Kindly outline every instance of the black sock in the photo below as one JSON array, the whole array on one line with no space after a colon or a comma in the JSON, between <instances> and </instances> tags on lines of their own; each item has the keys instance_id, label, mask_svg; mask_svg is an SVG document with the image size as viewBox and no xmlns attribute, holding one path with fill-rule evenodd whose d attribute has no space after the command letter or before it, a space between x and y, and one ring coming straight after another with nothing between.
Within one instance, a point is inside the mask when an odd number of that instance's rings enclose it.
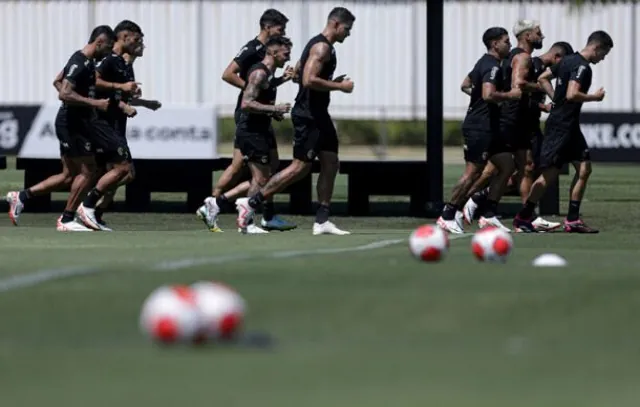
<instances>
[{"instance_id":1,"label":"black sock","mask_svg":"<svg viewBox=\"0 0 640 407\"><path fill-rule=\"evenodd\" d=\"M232 205L228 198L223 194L217 197L216 198L216 203L222 212L232 211Z\"/></svg>"},{"instance_id":2,"label":"black sock","mask_svg":"<svg viewBox=\"0 0 640 407\"><path fill-rule=\"evenodd\" d=\"M484 217L487 218L495 217L496 215L497 210L498 202L494 200L487 199L484 207L483 214Z\"/></svg>"},{"instance_id":3,"label":"black sock","mask_svg":"<svg viewBox=\"0 0 640 407\"><path fill-rule=\"evenodd\" d=\"M315 222L319 224L322 224L328 221L329 217L330 209L328 205L326 205L320 204L317 210Z\"/></svg>"},{"instance_id":4,"label":"black sock","mask_svg":"<svg viewBox=\"0 0 640 407\"><path fill-rule=\"evenodd\" d=\"M93 188L88 194L84 201L83 202L83 206L89 208L95 208L95 207L100 199L103 195L104 194L97 189L98 188Z\"/></svg>"},{"instance_id":5,"label":"black sock","mask_svg":"<svg viewBox=\"0 0 640 407\"><path fill-rule=\"evenodd\" d=\"M577 201L571 200L569 203L569 208L567 218L568 221L575 221L579 219L580 215L580 209L581 201Z\"/></svg>"},{"instance_id":6,"label":"black sock","mask_svg":"<svg viewBox=\"0 0 640 407\"><path fill-rule=\"evenodd\" d=\"M259 192L253 196L249 198L249 205L254 209L259 209L262 205L265 200L265 198L262 193L263 192Z\"/></svg>"},{"instance_id":7,"label":"black sock","mask_svg":"<svg viewBox=\"0 0 640 407\"><path fill-rule=\"evenodd\" d=\"M263 212L262 216L265 221L271 221L275 215L275 210L273 201L265 201L263 205Z\"/></svg>"},{"instance_id":8,"label":"black sock","mask_svg":"<svg viewBox=\"0 0 640 407\"><path fill-rule=\"evenodd\" d=\"M445 220L454 220L455 218L455 213L457 212L458 208L457 206L451 203L447 203L444 207L442 213L442 218Z\"/></svg>"},{"instance_id":9,"label":"black sock","mask_svg":"<svg viewBox=\"0 0 640 407\"><path fill-rule=\"evenodd\" d=\"M95 209L95 219L100 223L102 223L102 217L104 213L104 209L99 207L98 207L96 208Z\"/></svg>"},{"instance_id":10,"label":"black sock","mask_svg":"<svg viewBox=\"0 0 640 407\"><path fill-rule=\"evenodd\" d=\"M518 214L519 217L523 219L530 219L532 218L535 211L536 205L537 204L530 201L527 201L520 212Z\"/></svg>"},{"instance_id":11,"label":"black sock","mask_svg":"<svg viewBox=\"0 0 640 407\"><path fill-rule=\"evenodd\" d=\"M63 223L67 223L73 221L75 217L75 213L72 211L67 211L65 210L62 215L62 219L61 222Z\"/></svg>"},{"instance_id":12,"label":"black sock","mask_svg":"<svg viewBox=\"0 0 640 407\"><path fill-rule=\"evenodd\" d=\"M472 195L471 199L479 206L485 203L487 199L488 195L488 188L486 188Z\"/></svg>"},{"instance_id":13,"label":"black sock","mask_svg":"<svg viewBox=\"0 0 640 407\"><path fill-rule=\"evenodd\" d=\"M25 202L32 197L32 195L29 189L26 189L19 192L19 197L20 201L24 203Z\"/></svg>"}]
</instances>

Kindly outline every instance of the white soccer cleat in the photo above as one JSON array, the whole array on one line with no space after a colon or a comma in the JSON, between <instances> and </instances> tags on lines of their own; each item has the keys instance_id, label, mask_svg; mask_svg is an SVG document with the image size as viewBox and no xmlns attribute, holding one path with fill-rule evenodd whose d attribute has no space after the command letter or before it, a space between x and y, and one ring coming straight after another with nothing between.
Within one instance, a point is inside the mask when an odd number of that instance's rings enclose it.
<instances>
[{"instance_id":1,"label":"white soccer cleat","mask_svg":"<svg viewBox=\"0 0 640 407\"><path fill-rule=\"evenodd\" d=\"M498 218L494 216L489 218L481 217L480 218L478 223L480 228L483 229L489 227L494 227L506 232L511 232L511 230L502 224Z\"/></svg>"},{"instance_id":2,"label":"white soccer cleat","mask_svg":"<svg viewBox=\"0 0 640 407\"><path fill-rule=\"evenodd\" d=\"M238 212L237 222L237 226L242 233L247 233L248 226L252 223L254 216L255 211L249 204L249 198L240 198L236 200L236 208Z\"/></svg>"},{"instance_id":3,"label":"white soccer cleat","mask_svg":"<svg viewBox=\"0 0 640 407\"><path fill-rule=\"evenodd\" d=\"M470 225L471 225L474 219L475 214L478 208L478 204L470 198L466 203L463 208L463 213L465 222Z\"/></svg>"},{"instance_id":4,"label":"white soccer cleat","mask_svg":"<svg viewBox=\"0 0 640 407\"><path fill-rule=\"evenodd\" d=\"M56 230L62 232L92 232L93 229L88 228L82 224L75 220L68 222L62 223L62 216L60 216L57 221Z\"/></svg>"},{"instance_id":5,"label":"white soccer cleat","mask_svg":"<svg viewBox=\"0 0 640 407\"><path fill-rule=\"evenodd\" d=\"M24 208L24 205L19 196L19 192L15 191L11 191L7 193L5 200L9 203L9 209L8 213L9 217L14 225L18 226L19 217Z\"/></svg>"},{"instance_id":6,"label":"white soccer cleat","mask_svg":"<svg viewBox=\"0 0 640 407\"><path fill-rule=\"evenodd\" d=\"M455 234L463 234L464 230L462 226L455 219L453 220L444 220L441 215L441 217L439 217L437 221L437 225L442 229L450 233Z\"/></svg>"},{"instance_id":7,"label":"white soccer cleat","mask_svg":"<svg viewBox=\"0 0 640 407\"><path fill-rule=\"evenodd\" d=\"M316 222L313 226L312 233L314 235L330 234L333 235L350 235L352 232L342 230L337 227L330 221L323 222L325 223L320 224Z\"/></svg>"},{"instance_id":8,"label":"white soccer cleat","mask_svg":"<svg viewBox=\"0 0 640 407\"><path fill-rule=\"evenodd\" d=\"M114 230L110 228L103 222L99 221L97 223L100 228L100 231L111 232Z\"/></svg>"},{"instance_id":9,"label":"white soccer cleat","mask_svg":"<svg viewBox=\"0 0 640 407\"><path fill-rule=\"evenodd\" d=\"M461 229L464 229L464 215L462 211L456 211L454 218L456 222Z\"/></svg>"},{"instance_id":10,"label":"white soccer cleat","mask_svg":"<svg viewBox=\"0 0 640 407\"><path fill-rule=\"evenodd\" d=\"M81 203L76 212L77 216L84 225L89 228L97 231L101 230L99 223L95 216L95 208L87 208Z\"/></svg>"},{"instance_id":11,"label":"white soccer cleat","mask_svg":"<svg viewBox=\"0 0 640 407\"><path fill-rule=\"evenodd\" d=\"M267 234L270 232L266 230L265 230L258 226L254 223L250 223L244 230L240 229L238 230L242 233L249 234Z\"/></svg>"},{"instance_id":12,"label":"white soccer cleat","mask_svg":"<svg viewBox=\"0 0 640 407\"><path fill-rule=\"evenodd\" d=\"M206 224L208 229L212 232L222 232L217 223L219 213L221 212L220 208L217 204L215 197L209 197L204 200L204 205L200 207L196 213L199 218Z\"/></svg>"},{"instance_id":13,"label":"white soccer cleat","mask_svg":"<svg viewBox=\"0 0 640 407\"><path fill-rule=\"evenodd\" d=\"M563 223L557 222L551 222L546 220L541 217L537 217L532 223L533 226L536 231L541 232L549 232L557 229L561 227Z\"/></svg>"}]
</instances>

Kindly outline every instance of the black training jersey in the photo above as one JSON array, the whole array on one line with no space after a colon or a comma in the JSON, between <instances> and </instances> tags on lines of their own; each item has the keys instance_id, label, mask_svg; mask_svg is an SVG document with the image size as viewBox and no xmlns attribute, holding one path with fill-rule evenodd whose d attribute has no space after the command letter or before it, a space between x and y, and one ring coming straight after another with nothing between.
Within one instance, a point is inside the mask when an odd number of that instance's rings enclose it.
<instances>
[{"instance_id":1,"label":"black training jersey","mask_svg":"<svg viewBox=\"0 0 640 407\"><path fill-rule=\"evenodd\" d=\"M96 70L100 75L102 79L108 82L119 83L125 83L135 81L135 76L132 65L127 64L124 58L120 55L113 53L96 64ZM103 118L111 123L115 123L119 121L126 121L126 116L122 110L118 106L120 101L129 103L132 96L130 93L119 90L111 90L96 88L96 98L101 99L110 99L109 109L105 112L98 112L98 117Z\"/></svg>"},{"instance_id":2,"label":"black training jersey","mask_svg":"<svg viewBox=\"0 0 640 407\"><path fill-rule=\"evenodd\" d=\"M263 132L268 130L271 124L271 117L270 115L241 111L239 117L238 126L250 132ZM268 69L267 66L261 62L254 65L247 71L247 79L255 70L263 70L267 75L266 87L261 88L256 99L256 101L262 104L267 104L274 105L276 100L277 88L272 84L273 72Z\"/></svg>"},{"instance_id":3,"label":"black training jersey","mask_svg":"<svg viewBox=\"0 0 640 407\"><path fill-rule=\"evenodd\" d=\"M529 102L530 106L530 116L534 125L537 124L539 125L539 121L541 116L541 111L538 104L544 104L546 97L546 93L543 91L539 92L535 92L530 94ZM532 57L532 66L535 80L537 80L541 74L545 71L546 67L543 62L539 57Z\"/></svg>"},{"instance_id":4,"label":"black training jersey","mask_svg":"<svg viewBox=\"0 0 640 407\"><path fill-rule=\"evenodd\" d=\"M468 75L472 83L472 88L469 106L463 124L463 129L468 130L491 132L499 129L500 112L500 108L498 104L486 102L482 97L482 88L484 83L490 83L494 85L498 91L503 91L503 78L500 65L500 60L489 54L484 54L478 61L472 70Z\"/></svg>"},{"instance_id":5,"label":"black training jersey","mask_svg":"<svg viewBox=\"0 0 640 407\"><path fill-rule=\"evenodd\" d=\"M292 114L299 116L312 117L318 115L327 115L330 102L330 92L313 90L303 86L301 78ZM332 80L337 63L337 59L334 47L321 33L311 39L306 45L301 54L299 72L302 77L302 75L312 47L316 44L324 42L329 45L330 59L324 63L318 76L325 80Z\"/></svg>"},{"instance_id":6,"label":"black training jersey","mask_svg":"<svg viewBox=\"0 0 640 407\"><path fill-rule=\"evenodd\" d=\"M69 59L63 70L63 80L69 81L74 87L74 91L81 96L91 98L95 98L95 66L92 60L88 58L80 51L76 51ZM77 116L88 117L92 116L95 111L93 107L88 106L68 105L63 102L60 110Z\"/></svg>"},{"instance_id":7,"label":"black training jersey","mask_svg":"<svg viewBox=\"0 0 640 407\"><path fill-rule=\"evenodd\" d=\"M591 85L592 77L592 71L589 62L579 53L575 53L564 57L559 64L552 66L551 70L555 78L557 78L556 85L554 92L553 106L546 124L552 124L559 127L571 128L579 125L579 118L583 102L575 102L567 101L566 96L568 86L570 81L577 81L580 85L580 91L584 93L588 92Z\"/></svg>"},{"instance_id":8,"label":"black training jersey","mask_svg":"<svg viewBox=\"0 0 640 407\"><path fill-rule=\"evenodd\" d=\"M256 38L254 38L242 47L241 49L234 59L240 68L239 75L245 82L247 81L249 69L256 64L260 63L264 58L266 54L266 49L263 43ZM239 111L243 92L241 91L238 97L236 107L236 111Z\"/></svg>"},{"instance_id":9,"label":"black training jersey","mask_svg":"<svg viewBox=\"0 0 640 407\"><path fill-rule=\"evenodd\" d=\"M528 93L523 93L519 100L510 100L504 101L501 105L501 122L507 124L516 124L522 119L527 118L529 111L530 102ZM507 92L512 89L512 72L513 74L512 64L514 57L519 54L526 52L521 48L515 48L510 51L509 57L502 62L502 70L505 83L504 84L504 91ZM528 82L534 82L535 78L532 66L530 64L528 74L525 79Z\"/></svg>"}]
</instances>

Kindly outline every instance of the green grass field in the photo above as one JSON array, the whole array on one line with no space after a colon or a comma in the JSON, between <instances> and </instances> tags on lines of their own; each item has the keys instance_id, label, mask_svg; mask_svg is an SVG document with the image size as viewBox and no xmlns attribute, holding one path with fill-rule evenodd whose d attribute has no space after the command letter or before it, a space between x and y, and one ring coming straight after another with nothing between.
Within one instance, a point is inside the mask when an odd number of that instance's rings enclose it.
<instances>
[{"instance_id":1,"label":"green grass field","mask_svg":"<svg viewBox=\"0 0 640 407\"><path fill-rule=\"evenodd\" d=\"M602 229L599 235L540 234L515 236L515 249L506 265L487 265L476 262L469 252L469 235L456 239L442 264L423 264L410 257L404 240L413 228L434 219L390 218L335 218L336 224L355 233L347 237L310 236L311 217L296 218L301 228L291 232L245 237L233 232L233 217L226 214L221 222L227 233L212 234L193 215L113 213L106 218L118 233L61 234L54 230L56 214L23 214L21 227L12 227L8 218L0 221L0 405L10 407L216 406L321 407L427 407L540 407L637 406L640 395L640 323L640 262L638 255L640 220L640 189L637 185L638 167L596 166L582 211L589 223ZM272 337L272 347L248 346L164 349L147 342L137 329L138 314L142 301L155 287L169 283L190 283L203 279L217 279L235 287L248 302L247 332ZM529 266L532 259L542 252L556 252L567 258L570 267L562 269L540 269ZM0 192L21 187L21 172L0 170ZM446 167L447 191L460 172L459 164ZM345 198L345 180L339 179L338 200ZM562 186L564 193L570 180L564 176Z\"/></svg>"}]
</instances>

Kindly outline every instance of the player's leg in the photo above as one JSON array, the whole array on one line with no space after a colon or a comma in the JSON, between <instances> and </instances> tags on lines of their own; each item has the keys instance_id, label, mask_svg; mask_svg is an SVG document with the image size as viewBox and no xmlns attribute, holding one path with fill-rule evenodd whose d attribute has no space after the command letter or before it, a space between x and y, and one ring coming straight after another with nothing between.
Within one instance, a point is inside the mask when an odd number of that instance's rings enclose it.
<instances>
[{"instance_id":1,"label":"player's leg","mask_svg":"<svg viewBox=\"0 0 640 407\"><path fill-rule=\"evenodd\" d=\"M490 227L497 227L506 231L511 231L507 227L503 225L497 217L497 208L500 200L504 194L508 182L513 173L515 166L513 155L510 151L498 150L499 152L492 154L489 159L497 169L497 173L491 180L486 202L481 210L481 214L478 223L481 228Z\"/></svg>"},{"instance_id":2,"label":"player's leg","mask_svg":"<svg viewBox=\"0 0 640 407\"><path fill-rule=\"evenodd\" d=\"M109 209L113 202L118 189L119 188L132 182L135 178L135 167L131 158L129 160L130 164L129 171L125 177L114 187L106 191L96 206L95 211L95 218L103 231L112 231L107 225L103 218L104 213ZM113 164L107 164L108 170L112 169ZM105 167L105 171L103 174L107 172Z\"/></svg>"},{"instance_id":3,"label":"player's leg","mask_svg":"<svg viewBox=\"0 0 640 407\"><path fill-rule=\"evenodd\" d=\"M475 183L485 167L488 156L488 146L492 135L486 133L465 131L464 136L464 143L466 147L464 151L465 169L462 175L453 187L449 202L445 204L441 215L436 222L441 228L451 233L459 234L464 233L462 209L467 199L470 190Z\"/></svg>"},{"instance_id":4,"label":"player's leg","mask_svg":"<svg viewBox=\"0 0 640 407\"><path fill-rule=\"evenodd\" d=\"M106 192L116 188L120 183L131 171L132 163L130 160L130 152L126 139L120 136L116 130L106 122L96 121L93 127L95 131L95 136L98 143L104 152L106 162L111 165L109 170L101 177L100 177L95 185L88 193L81 204L78 208L78 215L81 220L86 226L95 230L104 230L95 216L96 206Z\"/></svg>"},{"instance_id":5,"label":"player's leg","mask_svg":"<svg viewBox=\"0 0 640 407\"><path fill-rule=\"evenodd\" d=\"M271 196L270 199L266 200L263 206L263 211L261 225L265 230L274 230L285 231L294 229L298 226L296 224L276 214L274 202L274 196ZM270 161L271 173L275 174L279 171L280 163L277 145L275 139L275 135L271 134L269 142L270 152Z\"/></svg>"},{"instance_id":6,"label":"player's leg","mask_svg":"<svg viewBox=\"0 0 640 407\"><path fill-rule=\"evenodd\" d=\"M578 129L572 134L572 138L568 153L568 157L573 163L575 170L575 174L570 191L570 197L568 213L564 223L564 228L565 232L576 233L598 233L598 230L587 226L581 218L580 213L580 208L587 186L589 178L592 172L592 168L589 151L583 135Z\"/></svg>"},{"instance_id":7,"label":"player's leg","mask_svg":"<svg viewBox=\"0 0 640 407\"><path fill-rule=\"evenodd\" d=\"M489 189L488 187L493 176L497 173L497 169L490 161L484 168L480 176L472 186L468 193L469 198L465 204L463 210L462 210L465 222L470 225L475 218L477 210L483 206L486 202Z\"/></svg>"}]
</instances>

